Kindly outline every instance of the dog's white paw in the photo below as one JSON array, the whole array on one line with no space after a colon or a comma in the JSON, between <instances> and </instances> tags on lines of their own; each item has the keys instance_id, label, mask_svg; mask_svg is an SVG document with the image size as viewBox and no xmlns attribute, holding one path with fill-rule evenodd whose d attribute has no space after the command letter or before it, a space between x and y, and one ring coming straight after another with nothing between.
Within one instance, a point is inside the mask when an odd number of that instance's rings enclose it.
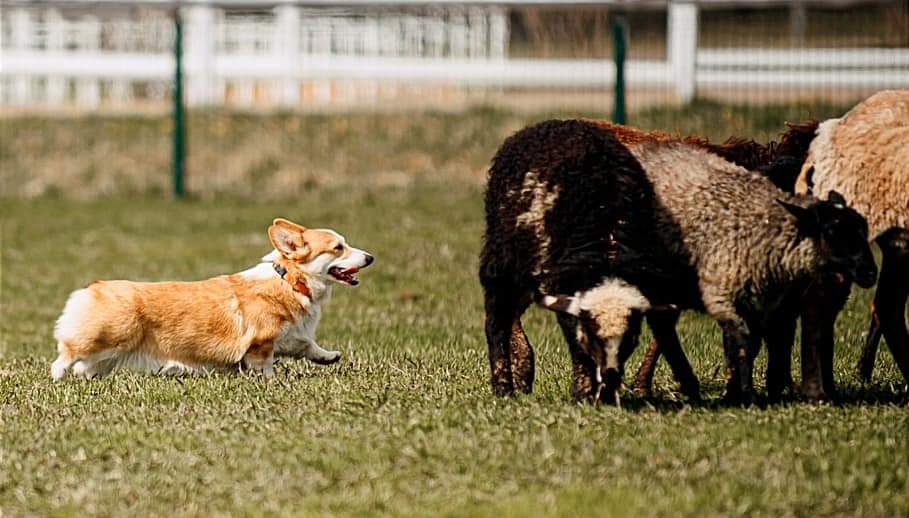
<instances>
[{"instance_id":1,"label":"dog's white paw","mask_svg":"<svg viewBox=\"0 0 909 518\"><path fill-rule=\"evenodd\" d=\"M62 357L58 357L52 364L50 370L52 379L55 381L59 381L65 376L68 365L66 361Z\"/></svg>"},{"instance_id":2,"label":"dog's white paw","mask_svg":"<svg viewBox=\"0 0 909 518\"><path fill-rule=\"evenodd\" d=\"M75 363L72 368L74 375L89 378L93 375L90 371L90 364L84 361L79 360Z\"/></svg>"}]
</instances>

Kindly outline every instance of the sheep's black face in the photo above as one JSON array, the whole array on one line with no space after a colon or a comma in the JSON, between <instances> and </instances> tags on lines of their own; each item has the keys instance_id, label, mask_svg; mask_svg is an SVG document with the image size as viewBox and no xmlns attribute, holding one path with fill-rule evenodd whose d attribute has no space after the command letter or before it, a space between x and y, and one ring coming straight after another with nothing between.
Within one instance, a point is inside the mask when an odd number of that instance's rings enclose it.
<instances>
[{"instance_id":1,"label":"sheep's black face","mask_svg":"<svg viewBox=\"0 0 909 518\"><path fill-rule=\"evenodd\" d=\"M810 208L817 216L819 231L819 247L827 265L834 271L847 276L863 288L871 287L875 283L877 276L877 269L868 240L868 223L860 214L841 203L828 200L817 203Z\"/></svg>"},{"instance_id":2,"label":"sheep's black face","mask_svg":"<svg viewBox=\"0 0 909 518\"><path fill-rule=\"evenodd\" d=\"M856 211L847 207L845 199L835 191L831 191L827 200L816 202L806 208L779 200L779 203L796 218L799 231L804 235L817 241L823 266L826 270L845 276L849 282L853 281L866 289L876 282L877 270L868 241L868 222Z\"/></svg>"}]
</instances>

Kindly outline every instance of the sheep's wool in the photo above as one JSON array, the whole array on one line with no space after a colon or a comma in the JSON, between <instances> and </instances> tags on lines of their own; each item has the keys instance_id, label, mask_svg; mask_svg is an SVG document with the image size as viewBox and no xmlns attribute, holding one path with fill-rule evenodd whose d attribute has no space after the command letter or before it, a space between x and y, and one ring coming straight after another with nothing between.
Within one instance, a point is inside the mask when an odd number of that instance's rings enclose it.
<instances>
[{"instance_id":1,"label":"sheep's wool","mask_svg":"<svg viewBox=\"0 0 909 518\"><path fill-rule=\"evenodd\" d=\"M589 311L599 326L601 336L620 337L627 331L628 319L632 311L645 311L650 308L650 303L637 288L620 279L611 278L594 288L583 293L580 298L580 308Z\"/></svg>"},{"instance_id":2,"label":"sheep's wool","mask_svg":"<svg viewBox=\"0 0 909 518\"><path fill-rule=\"evenodd\" d=\"M832 189L844 196L851 207L863 215L869 222L869 238L874 239L892 227L909 228L909 90L892 90L879 92L856 106L842 118L827 120L819 126L816 137L810 147L808 158L796 186L796 192L805 193L810 190L818 197L825 198ZM808 172L813 165L814 171L809 179Z\"/></svg>"}]
</instances>

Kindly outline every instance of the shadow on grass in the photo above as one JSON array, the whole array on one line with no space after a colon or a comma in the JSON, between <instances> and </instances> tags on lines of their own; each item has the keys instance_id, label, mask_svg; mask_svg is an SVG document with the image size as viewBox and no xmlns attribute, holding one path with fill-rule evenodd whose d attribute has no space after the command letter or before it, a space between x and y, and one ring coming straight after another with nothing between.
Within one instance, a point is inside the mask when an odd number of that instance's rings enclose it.
<instances>
[{"instance_id":1,"label":"shadow on grass","mask_svg":"<svg viewBox=\"0 0 909 518\"><path fill-rule=\"evenodd\" d=\"M909 392L905 385L850 385L839 389L834 397L828 401L812 401L796 393L788 393L777 399L770 400L765 393L758 391L751 407L762 409L779 408L802 404L820 406L849 407L868 406L909 406ZM707 410L716 410L746 408L741 403L725 400L722 396L724 385L718 382L702 383L702 394L710 394L697 400L690 400L676 391L658 391L655 395L639 397L627 390L621 397L621 406L623 410L632 412L653 411L663 413L671 413L683 411L692 408Z\"/></svg>"}]
</instances>

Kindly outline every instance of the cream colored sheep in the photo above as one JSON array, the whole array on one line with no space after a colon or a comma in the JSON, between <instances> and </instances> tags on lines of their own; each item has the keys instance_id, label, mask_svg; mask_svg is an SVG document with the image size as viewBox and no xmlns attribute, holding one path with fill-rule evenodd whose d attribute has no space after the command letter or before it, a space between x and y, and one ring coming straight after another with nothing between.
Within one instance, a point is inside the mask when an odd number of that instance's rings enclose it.
<instances>
[{"instance_id":1,"label":"cream colored sheep","mask_svg":"<svg viewBox=\"0 0 909 518\"><path fill-rule=\"evenodd\" d=\"M860 376L867 381L871 377L878 343L882 331L896 362L904 377L909 382L909 333L906 328L905 315L906 302L909 297L909 90L891 90L877 93L857 105L841 118L828 120L820 124L795 187L798 194L811 193L821 198L831 191L838 191L849 201L849 205L865 217L869 225L869 239L877 242L882 251L883 263L873 306L870 330L859 365Z\"/></svg>"}]
</instances>

